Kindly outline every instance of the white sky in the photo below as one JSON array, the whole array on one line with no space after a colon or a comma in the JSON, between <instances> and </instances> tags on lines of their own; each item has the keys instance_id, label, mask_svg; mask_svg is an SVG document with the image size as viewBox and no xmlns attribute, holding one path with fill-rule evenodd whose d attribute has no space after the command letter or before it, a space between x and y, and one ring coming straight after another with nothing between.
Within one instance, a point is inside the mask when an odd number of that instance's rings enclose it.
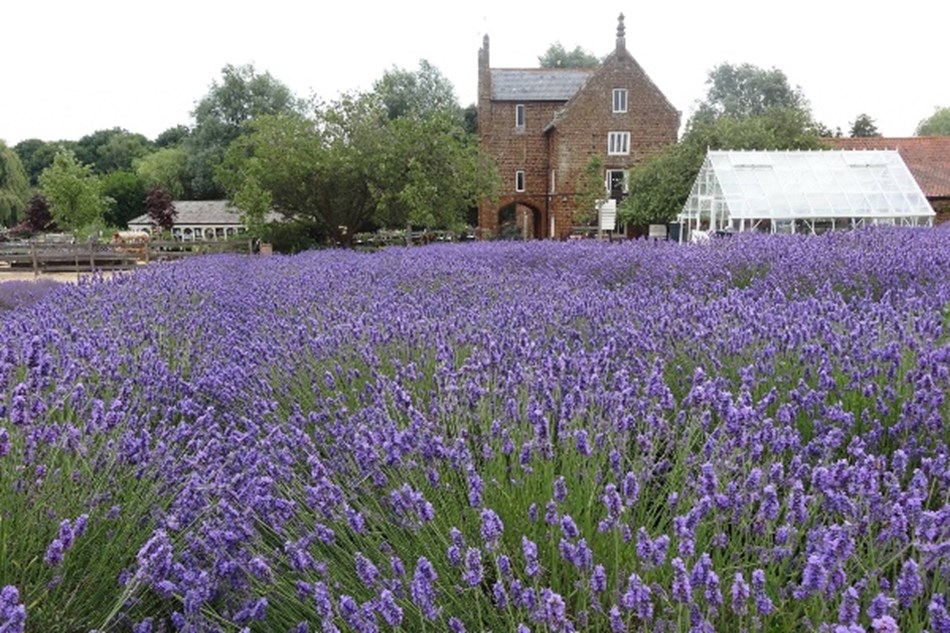
<instances>
[{"instance_id":1,"label":"white sky","mask_svg":"<svg viewBox=\"0 0 950 633\"><path fill-rule=\"evenodd\" d=\"M867 111L885 136L908 136L936 107L950 106L950 49L945 31L950 20L950 3L945 0L905 0L899 3L850 0L801 0L781 3L757 0L575 2L546 0L451 2L446 0L338 1L169 0L145 3L128 0L8 0L3 6L0 28L4 62L0 70L0 137L11 145L28 138L76 140L96 130L119 127L151 137L174 125L191 123L190 111L225 65L253 63L258 71L268 71L299 95L331 99L344 91L367 90L391 66L415 70L421 58L429 59L453 84L462 106L474 102L477 88L477 52L484 34L491 36L491 67L537 67L537 58L556 40L571 50L576 44L601 57L613 49L617 14L626 14L626 46L686 119L704 94L707 71L723 61L779 68L804 91L818 120L846 133L856 115Z\"/></svg>"}]
</instances>

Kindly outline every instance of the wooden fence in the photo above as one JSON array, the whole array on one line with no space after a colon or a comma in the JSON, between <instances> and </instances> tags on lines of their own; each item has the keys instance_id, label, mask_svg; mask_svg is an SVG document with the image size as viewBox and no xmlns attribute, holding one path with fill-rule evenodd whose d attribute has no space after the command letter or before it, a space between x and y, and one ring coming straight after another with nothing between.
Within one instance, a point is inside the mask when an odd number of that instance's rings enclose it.
<instances>
[{"instance_id":1,"label":"wooden fence","mask_svg":"<svg viewBox=\"0 0 950 633\"><path fill-rule=\"evenodd\" d=\"M108 271L133 269L137 266L154 262L179 260L191 256L216 253L253 253L252 240L229 240L225 241L152 241L135 244L122 244L95 242L75 243L20 242L0 243L0 277L6 272L32 271L37 275L44 272L90 272L96 270Z\"/></svg>"}]
</instances>

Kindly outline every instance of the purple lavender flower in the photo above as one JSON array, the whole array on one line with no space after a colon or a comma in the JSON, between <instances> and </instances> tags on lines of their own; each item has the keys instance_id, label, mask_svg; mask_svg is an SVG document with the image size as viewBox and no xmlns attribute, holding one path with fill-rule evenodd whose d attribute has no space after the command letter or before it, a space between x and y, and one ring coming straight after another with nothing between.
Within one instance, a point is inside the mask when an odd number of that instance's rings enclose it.
<instances>
[{"instance_id":1,"label":"purple lavender flower","mask_svg":"<svg viewBox=\"0 0 950 633\"><path fill-rule=\"evenodd\" d=\"M950 633L950 613L948 613L945 602L944 596L935 596L929 604L928 609L929 621L932 633ZM897 630L896 625L894 630Z\"/></svg>"},{"instance_id":2,"label":"purple lavender flower","mask_svg":"<svg viewBox=\"0 0 950 633\"><path fill-rule=\"evenodd\" d=\"M759 568L754 570L752 574L752 585L754 598L757 610L760 615L766 616L770 614L774 611L774 606L772 601L766 592L766 581L764 569Z\"/></svg>"},{"instance_id":3,"label":"purple lavender flower","mask_svg":"<svg viewBox=\"0 0 950 633\"><path fill-rule=\"evenodd\" d=\"M872 630L876 633L900 633L900 629L896 621L890 615L885 615L878 618L873 619L871 623ZM934 633L944 633L935 627L934 627Z\"/></svg>"},{"instance_id":4,"label":"purple lavender flower","mask_svg":"<svg viewBox=\"0 0 950 633\"><path fill-rule=\"evenodd\" d=\"M393 593L387 589L383 589L380 593L380 595L376 605L376 609L390 627L396 628L400 626L403 618L403 612L396 602Z\"/></svg>"},{"instance_id":5,"label":"purple lavender flower","mask_svg":"<svg viewBox=\"0 0 950 633\"><path fill-rule=\"evenodd\" d=\"M497 547L499 539L501 538L504 528L502 521L495 511L489 508L483 508L481 515L481 537L483 542L490 551Z\"/></svg>"},{"instance_id":6,"label":"purple lavender flower","mask_svg":"<svg viewBox=\"0 0 950 633\"><path fill-rule=\"evenodd\" d=\"M522 549L525 560L525 574L532 578L538 574L540 570L538 559L538 550L537 545L526 537L522 535Z\"/></svg>"},{"instance_id":7,"label":"purple lavender flower","mask_svg":"<svg viewBox=\"0 0 950 633\"><path fill-rule=\"evenodd\" d=\"M450 617L448 624L449 630L453 633L466 633L466 629L462 621L455 617Z\"/></svg>"},{"instance_id":8,"label":"purple lavender flower","mask_svg":"<svg viewBox=\"0 0 950 633\"><path fill-rule=\"evenodd\" d=\"M692 604L692 589L688 572L681 558L677 557L670 561L673 569L673 576L672 595L674 600L686 604Z\"/></svg>"},{"instance_id":9,"label":"purple lavender flower","mask_svg":"<svg viewBox=\"0 0 950 633\"><path fill-rule=\"evenodd\" d=\"M572 517L566 514L561 517L560 524L562 533L565 539L572 540L579 536L579 531Z\"/></svg>"},{"instance_id":10,"label":"purple lavender flower","mask_svg":"<svg viewBox=\"0 0 950 633\"><path fill-rule=\"evenodd\" d=\"M466 551L463 575L464 581L470 586L476 586L480 584L483 578L482 553L478 548L471 547Z\"/></svg>"},{"instance_id":11,"label":"purple lavender flower","mask_svg":"<svg viewBox=\"0 0 950 633\"><path fill-rule=\"evenodd\" d=\"M554 483L554 498L556 502L563 503L567 496L567 485L564 476L558 476Z\"/></svg>"},{"instance_id":12,"label":"purple lavender flower","mask_svg":"<svg viewBox=\"0 0 950 633\"><path fill-rule=\"evenodd\" d=\"M374 587L379 577L379 572L375 565L360 552L356 552L354 557L357 576L363 585L370 588Z\"/></svg>"},{"instance_id":13,"label":"purple lavender flower","mask_svg":"<svg viewBox=\"0 0 950 633\"><path fill-rule=\"evenodd\" d=\"M733 612L738 615L742 616L746 614L748 610L748 601L750 597L750 587L746 582L741 572L736 572L731 589L731 604Z\"/></svg>"},{"instance_id":14,"label":"purple lavender flower","mask_svg":"<svg viewBox=\"0 0 950 633\"><path fill-rule=\"evenodd\" d=\"M609 612L609 621L612 633L626 633L627 628L620 610L617 605L613 605Z\"/></svg>"},{"instance_id":15,"label":"purple lavender flower","mask_svg":"<svg viewBox=\"0 0 950 633\"><path fill-rule=\"evenodd\" d=\"M603 593L607 587L607 578L606 571L603 565L599 564L594 567L594 569L590 579L591 589L595 594Z\"/></svg>"},{"instance_id":16,"label":"purple lavender flower","mask_svg":"<svg viewBox=\"0 0 950 633\"><path fill-rule=\"evenodd\" d=\"M508 605L508 598L503 581L498 580L493 585L492 590L494 605L499 609L505 609Z\"/></svg>"},{"instance_id":17,"label":"purple lavender flower","mask_svg":"<svg viewBox=\"0 0 950 633\"><path fill-rule=\"evenodd\" d=\"M436 592L434 584L438 576L430 562L424 557L419 557L411 586L412 601L422 610L423 616L432 621L438 619L440 609L436 607Z\"/></svg>"},{"instance_id":18,"label":"purple lavender flower","mask_svg":"<svg viewBox=\"0 0 950 633\"><path fill-rule=\"evenodd\" d=\"M912 559L908 559L904 563L897 581L896 590L899 605L903 608L907 609L912 605L915 599L923 593L923 585L919 573L917 563Z\"/></svg>"},{"instance_id":19,"label":"purple lavender flower","mask_svg":"<svg viewBox=\"0 0 950 633\"><path fill-rule=\"evenodd\" d=\"M6 585L0 592L0 629L5 633L23 633L27 616L25 605L20 602L19 592L15 586L11 585Z\"/></svg>"},{"instance_id":20,"label":"purple lavender flower","mask_svg":"<svg viewBox=\"0 0 950 633\"><path fill-rule=\"evenodd\" d=\"M496 559L496 563L499 573L502 578L510 578L512 573L511 568L511 562L508 556L503 554L499 554Z\"/></svg>"}]
</instances>

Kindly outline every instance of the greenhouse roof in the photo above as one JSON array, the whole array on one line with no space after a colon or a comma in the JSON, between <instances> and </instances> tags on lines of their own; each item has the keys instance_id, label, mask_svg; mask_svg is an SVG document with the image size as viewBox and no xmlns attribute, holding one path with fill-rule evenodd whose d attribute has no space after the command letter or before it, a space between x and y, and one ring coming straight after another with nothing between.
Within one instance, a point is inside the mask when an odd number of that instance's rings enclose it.
<instances>
[{"instance_id":1,"label":"greenhouse roof","mask_svg":"<svg viewBox=\"0 0 950 633\"><path fill-rule=\"evenodd\" d=\"M853 218L866 220L933 217L934 212L898 152L885 150L820 150L816 151L709 151L682 213L685 218L720 216L728 225L734 220L793 220L803 218Z\"/></svg>"}]
</instances>

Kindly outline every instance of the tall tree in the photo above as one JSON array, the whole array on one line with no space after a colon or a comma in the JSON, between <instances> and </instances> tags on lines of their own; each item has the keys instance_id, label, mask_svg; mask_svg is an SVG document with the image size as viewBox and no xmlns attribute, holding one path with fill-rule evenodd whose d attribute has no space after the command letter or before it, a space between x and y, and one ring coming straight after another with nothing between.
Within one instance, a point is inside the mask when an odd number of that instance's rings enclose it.
<instances>
[{"instance_id":1,"label":"tall tree","mask_svg":"<svg viewBox=\"0 0 950 633\"><path fill-rule=\"evenodd\" d=\"M594 55L579 46L570 51L566 50L559 40L549 46L546 52L537 58L541 68L593 68L600 66L600 60Z\"/></svg>"},{"instance_id":2,"label":"tall tree","mask_svg":"<svg viewBox=\"0 0 950 633\"><path fill-rule=\"evenodd\" d=\"M41 191L50 202L53 219L60 228L76 230L102 221L106 205L101 194L101 184L97 176L93 174L90 167L79 162L71 150L62 150L57 153L51 166L44 170L39 179Z\"/></svg>"},{"instance_id":3,"label":"tall tree","mask_svg":"<svg viewBox=\"0 0 950 633\"><path fill-rule=\"evenodd\" d=\"M188 148L188 167L191 190L196 197L205 199L219 197L224 194L223 188L214 180L214 172L229 144L239 137L246 123L258 116L299 113L302 109L302 102L296 98L288 87L267 73L258 73L252 65L237 66L227 65L222 70L221 81L213 81L208 92L197 105L193 113L195 124L192 132L186 141Z\"/></svg>"},{"instance_id":4,"label":"tall tree","mask_svg":"<svg viewBox=\"0 0 950 633\"><path fill-rule=\"evenodd\" d=\"M915 132L916 136L950 136L950 107L937 108L932 115L922 120L918 125Z\"/></svg>"},{"instance_id":5,"label":"tall tree","mask_svg":"<svg viewBox=\"0 0 950 633\"><path fill-rule=\"evenodd\" d=\"M135 161L133 165L136 173L146 188L160 186L176 199L186 199L190 197L188 165L188 150L186 145L165 147Z\"/></svg>"},{"instance_id":6,"label":"tall tree","mask_svg":"<svg viewBox=\"0 0 950 633\"><path fill-rule=\"evenodd\" d=\"M0 140L0 222L4 226L12 226L22 219L25 213L30 191L28 178L19 156L15 151Z\"/></svg>"},{"instance_id":7,"label":"tall tree","mask_svg":"<svg viewBox=\"0 0 950 633\"><path fill-rule=\"evenodd\" d=\"M164 231L171 230L177 217L177 211L170 195L160 185L152 188L148 191L144 204L148 216L154 225Z\"/></svg>"},{"instance_id":8,"label":"tall tree","mask_svg":"<svg viewBox=\"0 0 950 633\"><path fill-rule=\"evenodd\" d=\"M857 116L853 122L849 133L850 138L865 137L879 137L881 136L874 120L867 113L862 113Z\"/></svg>"},{"instance_id":9,"label":"tall tree","mask_svg":"<svg viewBox=\"0 0 950 633\"><path fill-rule=\"evenodd\" d=\"M75 149L76 156L79 161L92 167L95 173L102 174L117 170L126 170L131 168L133 161L153 151L153 147L151 143L144 135L132 133L122 128L115 128L99 130L83 137L77 143Z\"/></svg>"},{"instance_id":10,"label":"tall tree","mask_svg":"<svg viewBox=\"0 0 950 633\"><path fill-rule=\"evenodd\" d=\"M454 117L460 118L462 114L457 101L452 83L434 66L424 59L419 62L418 70L410 71L396 67L384 73L383 77L374 83L373 92L381 101L388 118L393 119L408 116L415 116L421 119L426 119L437 114L442 115L447 113Z\"/></svg>"},{"instance_id":11,"label":"tall tree","mask_svg":"<svg viewBox=\"0 0 950 633\"><path fill-rule=\"evenodd\" d=\"M136 173L129 171L113 171L101 177L102 194L110 200L110 204L104 214L104 220L108 226L117 227L126 227L128 222L145 212L144 201L146 193L146 188L143 182Z\"/></svg>"},{"instance_id":12,"label":"tall tree","mask_svg":"<svg viewBox=\"0 0 950 633\"><path fill-rule=\"evenodd\" d=\"M791 87L784 72L776 68L766 70L747 63L736 65L729 63L723 63L710 70L706 83L708 87L706 98L699 105L691 120L691 124L727 117L739 118L763 115L767 111L774 108L783 108L810 112L808 103L800 89Z\"/></svg>"},{"instance_id":13,"label":"tall tree","mask_svg":"<svg viewBox=\"0 0 950 633\"><path fill-rule=\"evenodd\" d=\"M56 154L60 149L74 147L76 143L63 141L57 142L49 142L38 139L28 139L17 143L14 147L22 162L32 187L37 187L39 183L39 176L45 169L51 165Z\"/></svg>"},{"instance_id":14,"label":"tall tree","mask_svg":"<svg viewBox=\"0 0 950 633\"><path fill-rule=\"evenodd\" d=\"M165 130L157 136L154 143L156 147L161 148L170 147L178 145L185 141L190 136L190 131L188 127L184 125L178 125Z\"/></svg>"},{"instance_id":15,"label":"tall tree","mask_svg":"<svg viewBox=\"0 0 950 633\"><path fill-rule=\"evenodd\" d=\"M637 226L672 221L685 202L708 149L818 149L820 127L813 121L804 96L797 90L790 89L780 70L764 71L745 65L737 68L724 64L711 71L707 83L711 86L707 101L702 103L689 123L686 133L680 143L666 149L631 171L629 179L630 194L619 206L618 215L623 221ZM725 89L732 85L734 93Z\"/></svg>"}]
</instances>

